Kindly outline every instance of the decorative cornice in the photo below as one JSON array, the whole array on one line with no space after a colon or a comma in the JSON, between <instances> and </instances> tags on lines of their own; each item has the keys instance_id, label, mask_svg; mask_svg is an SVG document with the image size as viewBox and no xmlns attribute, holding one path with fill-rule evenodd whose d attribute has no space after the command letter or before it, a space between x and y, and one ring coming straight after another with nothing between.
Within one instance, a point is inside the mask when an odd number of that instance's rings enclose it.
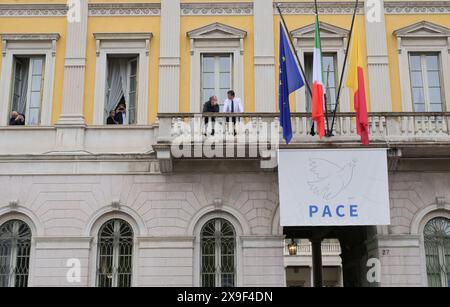
<instances>
[{"instance_id":1,"label":"decorative cornice","mask_svg":"<svg viewBox=\"0 0 450 307\"><path fill-rule=\"evenodd\" d=\"M253 15L253 3L191 3L187 4L181 4L181 15L185 16L212 15L249 15Z\"/></svg>"},{"instance_id":2,"label":"decorative cornice","mask_svg":"<svg viewBox=\"0 0 450 307\"><path fill-rule=\"evenodd\" d=\"M145 41L146 49L146 54L149 55L150 40L153 38L153 34L150 32L145 32L141 33L94 33L93 35L96 41L96 53L98 57L100 54L100 47L101 41L106 41L111 40L115 41L120 40L124 40Z\"/></svg>"},{"instance_id":3,"label":"decorative cornice","mask_svg":"<svg viewBox=\"0 0 450 307\"><path fill-rule=\"evenodd\" d=\"M348 38L349 30L344 29L328 23L323 22L319 22L319 28L321 32L321 38ZM314 38L315 34L315 24L312 24L305 26L295 30L291 31L292 36L295 38L301 38L305 37L310 38Z\"/></svg>"},{"instance_id":4,"label":"decorative cornice","mask_svg":"<svg viewBox=\"0 0 450 307\"><path fill-rule=\"evenodd\" d=\"M0 4L0 17L64 17L67 15L68 9L65 4L50 4L52 5L44 4Z\"/></svg>"},{"instance_id":5,"label":"decorative cornice","mask_svg":"<svg viewBox=\"0 0 450 307\"><path fill-rule=\"evenodd\" d=\"M151 39L154 35L150 32L134 33L125 32L121 33L113 33L109 32L111 33L95 33L93 34L96 40L147 40Z\"/></svg>"},{"instance_id":6,"label":"decorative cornice","mask_svg":"<svg viewBox=\"0 0 450 307\"><path fill-rule=\"evenodd\" d=\"M397 1L395 2L385 2L385 13L388 14L446 14L450 13L450 1Z\"/></svg>"},{"instance_id":7,"label":"decorative cornice","mask_svg":"<svg viewBox=\"0 0 450 307\"><path fill-rule=\"evenodd\" d=\"M93 3L89 5L89 16L159 16L161 12L161 5L158 3Z\"/></svg>"},{"instance_id":8,"label":"decorative cornice","mask_svg":"<svg viewBox=\"0 0 450 307\"><path fill-rule=\"evenodd\" d=\"M283 14L290 15L308 15L315 14L314 2L307 2L274 2L274 15L279 15L278 11L277 6L279 6ZM318 2L318 8L319 14L328 14L332 15L337 14L352 14L355 6L355 2ZM364 3L360 2L358 6L358 14L364 14Z\"/></svg>"},{"instance_id":9,"label":"decorative cornice","mask_svg":"<svg viewBox=\"0 0 450 307\"><path fill-rule=\"evenodd\" d=\"M58 33L8 33L4 33L0 35L2 39L2 40L11 41L55 41L59 40L60 36Z\"/></svg>"},{"instance_id":10,"label":"decorative cornice","mask_svg":"<svg viewBox=\"0 0 450 307\"><path fill-rule=\"evenodd\" d=\"M403 37L413 37L417 38L418 37L422 38L435 37L450 37L450 29L446 27L426 21L422 21L417 23L416 23L397 30L393 34L398 37L402 38Z\"/></svg>"},{"instance_id":11,"label":"decorative cornice","mask_svg":"<svg viewBox=\"0 0 450 307\"><path fill-rule=\"evenodd\" d=\"M243 39L246 37L247 33L246 31L239 29L220 23L214 23L209 25L193 30L187 33L188 37L191 39L224 39L228 38Z\"/></svg>"}]
</instances>

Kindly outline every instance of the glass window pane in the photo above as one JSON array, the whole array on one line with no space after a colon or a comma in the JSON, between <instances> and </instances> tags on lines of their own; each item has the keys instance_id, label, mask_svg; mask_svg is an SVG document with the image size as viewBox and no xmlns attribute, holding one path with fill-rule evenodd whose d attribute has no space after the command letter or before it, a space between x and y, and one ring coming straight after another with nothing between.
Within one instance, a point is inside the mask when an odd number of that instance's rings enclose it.
<instances>
[{"instance_id":1,"label":"glass window pane","mask_svg":"<svg viewBox=\"0 0 450 307\"><path fill-rule=\"evenodd\" d=\"M223 89L228 89L228 91L231 87L231 74L229 73L221 73L220 76L220 88Z\"/></svg>"},{"instance_id":2,"label":"glass window pane","mask_svg":"<svg viewBox=\"0 0 450 307\"><path fill-rule=\"evenodd\" d=\"M30 101L29 109L30 108L38 108L40 107L41 99L41 92L39 91L35 92L31 92Z\"/></svg>"},{"instance_id":3,"label":"glass window pane","mask_svg":"<svg viewBox=\"0 0 450 307\"><path fill-rule=\"evenodd\" d=\"M334 56L324 56L323 59L323 70L325 74L328 71L332 72L333 70L334 72Z\"/></svg>"},{"instance_id":4,"label":"glass window pane","mask_svg":"<svg viewBox=\"0 0 450 307\"><path fill-rule=\"evenodd\" d=\"M441 104L442 100L441 95L441 89L439 88L429 88L428 92L429 92L430 103L433 104Z\"/></svg>"},{"instance_id":5,"label":"glass window pane","mask_svg":"<svg viewBox=\"0 0 450 307\"><path fill-rule=\"evenodd\" d=\"M333 109L334 111L334 107L336 103L336 89L334 88L329 88L327 92L327 103L329 107L330 105Z\"/></svg>"},{"instance_id":6,"label":"glass window pane","mask_svg":"<svg viewBox=\"0 0 450 307\"><path fill-rule=\"evenodd\" d=\"M215 87L215 74L213 73L204 73L203 76L203 88L206 89L214 89Z\"/></svg>"},{"instance_id":7,"label":"glass window pane","mask_svg":"<svg viewBox=\"0 0 450 307\"><path fill-rule=\"evenodd\" d=\"M415 103L414 106L414 111L417 112L423 112L427 111L425 109L425 105L424 103L420 104L421 103Z\"/></svg>"},{"instance_id":8,"label":"glass window pane","mask_svg":"<svg viewBox=\"0 0 450 307\"><path fill-rule=\"evenodd\" d=\"M440 79L439 72L437 71L429 71L428 74L428 85L431 87L439 87L440 85Z\"/></svg>"},{"instance_id":9,"label":"glass window pane","mask_svg":"<svg viewBox=\"0 0 450 307\"><path fill-rule=\"evenodd\" d=\"M416 72L413 72L411 73L411 77L412 87L423 87L422 72L420 71Z\"/></svg>"},{"instance_id":10,"label":"glass window pane","mask_svg":"<svg viewBox=\"0 0 450 307\"><path fill-rule=\"evenodd\" d=\"M42 75L43 61L43 59L39 59L41 58L37 59L33 59L32 62L32 74L35 75Z\"/></svg>"},{"instance_id":11,"label":"glass window pane","mask_svg":"<svg viewBox=\"0 0 450 307\"><path fill-rule=\"evenodd\" d=\"M410 67L412 71L421 71L421 59L420 55L411 55L410 58Z\"/></svg>"},{"instance_id":12,"label":"glass window pane","mask_svg":"<svg viewBox=\"0 0 450 307\"><path fill-rule=\"evenodd\" d=\"M134 75L134 77L137 73L137 61L132 61L130 67L131 65L130 71L131 69L131 75Z\"/></svg>"},{"instance_id":13,"label":"glass window pane","mask_svg":"<svg viewBox=\"0 0 450 307\"><path fill-rule=\"evenodd\" d=\"M222 57L224 56L220 57L220 72L231 72L231 60L230 56L228 56Z\"/></svg>"},{"instance_id":14,"label":"glass window pane","mask_svg":"<svg viewBox=\"0 0 450 307\"><path fill-rule=\"evenodd\" d=\"M33 76L32 79L31 90L34 91L40 91L41 89L41 82L42 80L40 75L35 75L37 76Z\"/></svg>"},{"instance_id":15,"label":"glass window pane","mask_svg":"<svg viewBox=\"0 0 450 307\"><path fill-rule=\"evenodd\" d=\"M331 88L336 86L336 76L334 72L332 71L328 73L326 71L325 76L325 80L327 79L326 77L328 76L328 80L326 84L324 84L329 86L327 87L331 87Z\"/></svg>"},{"instance_id":16,"label":"glass window pane","mask_svg":"<svg viewBox=\"0 0 450 307\"><path fill-rule=\"evenodd\" d=\"M439 70L439 57L436 55L428 55L427 57L426 55L427 65L427 70Z\"/></svg>"},{"instance_id":17,"label":"glass window pane","mask_svg":"<svg viewBox=\"0 0 450 307\"><path fill-rule=\"evenodd\" d=\"M214 57L204 56L203 59L203 72L214 72L215 70L215 68Z\"/></svg>"},{"instance_id":18,"label":"glass window pane","mask_svg":"<svg viewBox=\"0 0 450 307\"><path fill-rule=\"evenodd\" d=\"M424 92L422 88L414 88L413 91L413 102L416 103L425 103L424 96Z\"/></svg>"},{"instance_id":19,"label":"glass window pane","mask_svg":"<svg viewBox=\"0 0 450 307\"><path fill-rule=\"evenodd\" d=\"M136 77L130 77L130 92L135 92L136 90L136 84L137 82Z\"/></svg>"},{"instance_id":20,"label":"glass window pane","mask_svg":"<svg viewBox=\"0 0 450 307\"><path fill-rule=\"evenodd\" d=\"M30 109L28 113L28 117L26 118L28 125L38 125L39 123L39 109L33 108L31 109Z\"/></svg>"},{"instance_id":21,"label":"glass window pane","mask_svg":"<svg viewBox=\"0 0 450 307\"><path fill-rule=\"evenodd\" d=\"M442 104L438 103L440 104L434 104L432 103L431 102L429 111L432 112L441 112L443 111Z\"/></svg>"}]
</instances>

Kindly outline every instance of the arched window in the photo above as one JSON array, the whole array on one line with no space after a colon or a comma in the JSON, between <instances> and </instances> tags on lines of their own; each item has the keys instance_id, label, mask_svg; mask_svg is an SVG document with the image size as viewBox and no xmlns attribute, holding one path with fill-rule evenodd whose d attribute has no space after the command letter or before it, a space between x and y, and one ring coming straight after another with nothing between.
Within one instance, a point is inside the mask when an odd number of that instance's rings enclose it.
<instances>
[{"instance_id":1,"label":"arched window","mask_svg":"<svg viewBox=\"0 0 450 307\"><path fill-rule=\"evenodd\" d=\"M426 256L426 261L428 281L428 285L431 287L447 287L450 281L450 220L446 218L440 217L429 221L424 230L424 240Z\"/></svg>"},{"instance_id":2,"label":"arched window","mask_svg":"<svg viewBox=\"0 0 450 307\"><path fill-rule=\"evenodd\" d=\"M98 243L97 279L97 285L100 287L131 287L132 275L133 241L134 236L132 228L126 221L119 219L114 219L105 223L101 228L99 232Z\"/></svg>"},{"instance_id":3,"label":"arched window","mask_svg":"<svg viewBox=\"0 0 450 307\"><path fill-rule=\"evenodd\" d=\"M201 232L201 279L203 287L235 287L235 268L236 240L235 231L231 223L223 219L213 219L205 224Z\"/></svg>"},{"instance_id":4,"label":"arched window","mask_svg":"<svg viewBox=\"0 0 450 307\"><path fill-rule=\"evenodd\" d=\"M0 287L27 287L28 285L29 264L31 244L31 230L27 224L19 220L12 220L1 225L0 230Z\"/></svg>"}]
</instances>

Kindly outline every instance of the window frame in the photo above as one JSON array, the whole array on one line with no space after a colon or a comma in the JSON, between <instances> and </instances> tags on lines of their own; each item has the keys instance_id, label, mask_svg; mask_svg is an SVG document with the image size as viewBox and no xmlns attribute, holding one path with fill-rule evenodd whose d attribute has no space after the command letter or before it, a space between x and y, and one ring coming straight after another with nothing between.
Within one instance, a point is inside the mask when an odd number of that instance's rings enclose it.
<instances>
[{"instance_id":1,"label":"window frame","mask_svg":"<svg viewBox=\"0 0 450 307\"><path fill-rule=\"evenodd\" d=\"M450 110L450 75L442 72L450 71L450 58L449 54L450 46L450 29L444 27L430 22L422 21L397 30L393 33L397 40L398 57L399 81L401 89L402 109L403 112L414 112L414 108L412 96L412 83L410 73L410 53L439 53L441 58L441 80L442 100L443 110Z\"/></svg>"},{"instance_id":2,"label":"window frame","mask_svg":"<svg viewBox=\"0 0 450 307\"><path fill-rule=\"evenodd\" d=\"M96 287L103 287L99 285L100 279L99 273L100 267L101 257L106 255L101 255L101 251L100 244L102 244L102 231L109 223L113 223L114 231L116 231L115 227L116 228L121 222L127 225L131 231L131 255L129 255L131 260L130 277L130 283L129 287L133 287L133 279L135 271L134 269L135 261L135 233L133 228L130 223L123 219L119 218L113 218L108 220L101 225L97 235L96 269L95 280ZM120 242L116 242L117 237L114 237L113 240L112 252L111 256L113 260L112 269L112 288L117 288L119 283L118 277L120 249ZM113 270L116 269L116 272Z\"/></svg>"},{"instance_id":3,"label":"window frame","mask_svg":"<svg viewBox=\"0 0 450 307\"><path fill-rule=\"evenodd\" d=\"M14 60L14 56L41 56L45 57L44 68L44 79L42 93L40 116L40 122L38 126L50 126L52 123L54 86L56 55L56 44L60 37L60 34L2 34L1 39L3 47L3 61L1 69L0 82L0 126L8 126L9 122L13 80ZM20 128L24 126L17 126L14 128Z\"/></svg>"},{"instance_id":4,"label":"window frame","mask_svg":"<svg viewBox=\"0 0 450 307\"><path fill-rule=\"evenodd\" d=\"M412 80L413 68L412 70L411 60L412 56L419 56L420 58L421 70L420 70L422 81L422 87L423 91L424 99L425 112L445 112L446 109L444 97L442 66L441 56L440 52L409 52L408 56L409 74L411 82L411 88L410 86L412 106L414 112L422 112L420 111L416 111L416 105L414 99L414 88ZM439 83L440 94L441 102L441 111L430 111L431 106L430 95L429 91L430 89L428 77L429 70L427 64L427 56L431 55L436 55L438 63Z\"/></svg>"},{"instance_id":5,"label":"window frame","mask_svg":"<svg viewBox=\"0 0 450 307\"><path fill-rule=\"evenodd\" d=\"M149 120L148 112L150 103L149 100L149 64L150 44L153 34L149 32L143 33L93 33L96 43L96 71L94 101L94 108L93 125L100 126L106 126L104 115L104 111L106 102L107 80L107 60L109 56L138 55L138 83L139 85L136 97L136 110L140 110L136 114L136 121L135 126L142 125L147 125Z\"/></svg>"},{"instance_id":6,"label":"window frame","mask_svg":"<svg viewBox=\"0 0 450 307\"><path fill-rule=\"evenodd\" d=\"M450 218L443 216L438 216L428 220L424 227L422 237L423 235L423 243L425 258L425 262L426 278L428 286L430 287L429 281L428 260L427 260L429 255L427 252L427 237L425 233L429 225L436 220L440 219L447 220L450 228ZM448 259L447 258L446 252L440 244L437 251L438 263L440 267L444 265L450 269L450 263L447 263ZM450 272L445 273L440 269L440 277L441 287L448 288L448 282L450 279ZM450 235L448 241L450 246ZM450 253L448 257L450 260Z\"/></svg>"},{"instance_id":7,"label":"window frame","mask_svg":"<svg viewBox=\"0 0 450 307\"><path fill-rule=\"evenodd\" d=\"M201 93L200 110L202 110L204 103L210 98L204 96L204 89L205 91L204 84L204 57L214 57L214 64L215 68L214 73L215 82L214 87L215 92L214 95L218 96L220 108L222 109L225 99L220 97L220 90L222 90L220 83L220 76L222 72L220 69L220 58L227 56L230 62L230 72L226 72L230 74L230 87L226 90L228 91L234 88L234 80L233 53L201 53L201 68L200 70L201 74L201 78L200 82L201 86Z\"/></svg>"},{"instance_id":8,"label":"window frame","mask_svg":"<svg viewBox=\"0 0 450 307\"><path fill-rule=\"evenodd\" d=\"M128 93L130 94L130 89L131 85L130 83L131 75L131 63L136 61L136 88L134 92L135 96L134 108L135 112L134 122L132 124L130 121L131 117L130 116L130 110L131 110L129 101L130 95L129 96L127 102L127 117L126 115L127 123L124 125L137 125L137 119L136 114L138 114L139 107L138 103L139 83L139 68L140 58L139 54L108 54L106 58L106 71L105 92L105 96L104 98L105 104L109 97L108 79L109 67L109 60L112 58L122 58L127 60L127 83L126 85ZM110 114L106 114L104 109L104 118L103 120L105 126L109 115Z\"/></svg>"},{"instance_id":9,"label":"window frame","mask_svg":"<svg viewBox=\"0 0 450 307\"><path fill-rule=\"evenodd\" d=\"M190 112L195 113L203 112L203 104L207 101L201 101L203 96L201 83L202 75L202 54L233 54L233 65L232 70L233 78L233 89L239 97L245 99L244 72L244 41L247 34L245 31L220 23L214 23L186 33L190 40L190 52L191 56L190 67Z\"/></svg>"},{"instance_id":10,"label":"window frame","mask_svg":"<svg viewBox=\"0 0 450 307\"><path fill-rule=\"evenodd\" d=\"M324 22L320 22L319 27L321 35L322 54L336 54L335 65L335 72L338 77L338 83L343 69L349 31ZM300 59L305 59L305 54L314 53L315 37L315 23L311 24L295 30L291 32L294 40L294 47ZM350 112L351 110L350 90L346 88L344 83L341 91L340 102L338 112ZM308 94L305 86L296 92L296 108L297 112L306 112L307 98L306 98ZM339 84L336 85L336 89L338 88Z\"/></svg>"},{"instance_id":11,"label":"window frame","mask_svg":"<svg viewBox=\"0 0 450 307\"><path fill-rule=\"evenodd\" d=\"M221 243L224 237L222 231L223 224L224 222L228 224L233 232L233 237L232 235L234 249L233 252L233 287L236 287L237 272L236 271L237 256L236 231L232 223L226 219L222 218L216 218L209 220L202 226L200 234L200 260L201 262L200 267L201 283L201 287L207 287L203 283L203 275L205 274L203 270L204 251L203 245L205 236L204 235L205 229L210 223L214 223L214 254L215 266L214 268L215 272L214 274L215 278L214 287L220 288L223 287L222 282L222 278L224 274L222 271L218 271L223 265L222 260L224 256ZM216 235L220 230L220 241Z\"/></svg>"},{"instance_id":12,"label":"window frame","mask_svg":"<svg viewBox=\"0 0 450 307\"><path fill-rule=\"evenodd\" d=\"M333 69L335 85L334 88L335 92L335 96L337 96L338 85L339 81L339 76L337 68L338 64L338 52L322 52L322 58L326 56L333 57ZM305 91L305 96L306 104L305 104L307 112L311 112L312 104L309 94ZM323 66L324 88L325 94L328 94L326 86L327 84L327 73L326 68L327 67ZM303 63L305 63L305 70L309 69L306 63L306 56L311 57L311 64L313 64L313 53L304 52L304 58ZM328 111L331 112L334 110L334 106L337 101L329 101L327 95L327 103ZM342 108L338 105L338 112ZM306 75L309 76L309 72L305 71ZM311 73L311 78L312 80L312 70ZM307 108L309 103L309 109ZM307 81L313 81L309 80ZM312 82L309 83L312 84ZM329 108L332 107L332 109Z\"/></svg>"},{"instance_id":13,"label":"window frame","mask_svg":"<svg viewBox=\"0 0 450 307\"><path fill-rule=\"evenodd\" d=\"M26 285L23 287L29 287L31 282L32 272L31 268L32 266L32 261L33 239L33 232L32 228L29 223L21 219L15 218L11 218L0 222L0 229L4 226L9 223L20 223L24 225L28 228L29 236L25 239L29 240L28 254L27 257L28 258L27 263L27 270ZM8 285L5 287L15 287L16 281L16 274L9 272ZM10 257L13 263L15 263L14 268L17 263L17 245L11 248L11 255ZM13 258L14 255L14 260Z\"/></svg>"},{"instance_id":14,"label":"window frame","mask_svg":"<svg viewBox=\"0 0 450 307\"><path fill-rule=\"evenodd\" d=\"M26 102L25 117L25 126L39 126L41 122L42 112L42 106L43 94L45 79L45 56L39 55L31 55L29 56L14 56L13 61L12 77L11 88L11 93L9 107L9 111L12 112L13 110L13 101L15 92L14 89L16 80L15 76L16 72L16 65L17 61L21 58L25 58L29 59L28 68L28 74L26 98L27 104ZM35 124L30 124L29 120L30 118L30 113L31 105L30 107L32 92L33 72L33 68L32 64L34 59L41 59L42 61L41 71L40 94L40 101L38 109L38 122Z\"/></svg>"}]
</instances>

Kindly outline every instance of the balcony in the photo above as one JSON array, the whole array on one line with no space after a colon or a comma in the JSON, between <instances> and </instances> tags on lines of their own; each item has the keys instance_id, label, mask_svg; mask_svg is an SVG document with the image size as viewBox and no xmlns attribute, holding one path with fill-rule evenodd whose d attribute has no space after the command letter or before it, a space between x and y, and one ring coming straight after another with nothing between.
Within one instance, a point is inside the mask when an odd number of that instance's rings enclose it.
<instances>
[{"instance_id":1,"label":"balcony","mask_svg":"<svg viewBox=\"0 0 450 307\"><path fill-rule=\"evenodd\" d=\"M172 160L177 159L251 159L261 162L262 168L274 168L273 164L278 148L321 148L362 147L356 132L354 113L339 113L334 127L334 137L320 140L317 135L311 135L311 118L309 113L292 113L293 139L289 146L284 143L277 113L256 113L234 114L240 124L234 127L224 114L208 114L204 118L202 114L190 113L159 114L157 124L145 126L93 126L69 128L60 126L38 127L0 127L0 155L5 159L14 159L19 156L83 155L87 158L91 156L130 155L134 157L157 157L163 171L170 171ZM401 157L449 157L450 147L450 113L370 113L370 138L372 147L392 148L393 159ZM177 146L185 149L181 155L173 151ZM213 147L214 151L210 153L204 151L205 147ZM214 137L211 136L213 119L215 119ZM204 125L207 117L209 124Z\"/></svg>"},{"instance_id":2,"label":"balcony","mask_svg":"<svg viewBox=\"0 0 450 307\"><path fill-rule=\"evenodd\" d=\"M305 113L292 113L293 140L288 146L284 143L277 113L246 113L233 115L237 120L237 126L233 125L230 117L223 114L166 113L159 115L159 130L157 143L154 147L158 154L159 159L168 163L171 159L232 158L244 158L261 159L261 168L274 168L273 162L278 148L337 148L362 147L356 130L355 113L339 113L336 119L333 132L333 137L320 140L316 133L311 131L311 114ZM402 156L439 156L448 155L450 147L450 113L394 113L370 113L369 120L371 147L390 148L393 158L398 158ZM214 148L213 153L205 153L205 148L209 149ZM328 124L331 125L331 116ZM213 137L213 124L215 120ZM206 119L209 124L205 125ZM174 150L179 152L174 154Z\"/></svg>"},{"instance_id":3,"label":"balcony","mask_svg":"<svg viewBox=\"0 0 450 307\"><path fill-rule=\"evenodd\" d=\"M401 142L432 142L441 141L450 142L450 113L370 113L369 118L370 135L372 143ZM218 126L222 128L221 132L224 137L232 134L231 121L227 123L228 116L212 114L182 113L166 113L158 115L160 126L160 141L170 141L175 138L184 135L190 135L194 138L203 137L206 130L210 131L211 127L205 129L204 119L210 122L215 119ZM333 133L335 137L327 139L323 143L359 142L359 138L356 133L355 113L338 113ZM278 113L244 113L233 115L243 121L246 130L237 130L236 138L249 133L248 128L254 128L259 135L264 128L263 123L275 123L275 128L279 130ZM292 113L292 126L294 135L293 144L310 143L319 143L319 138L311 136L311 115L307 113ZM195 131L195 125L201 125L201 130ZM330 126L332 118L330 117ZM281 138L281 129L279 133Z\"/></svg>"},{"instance_id":4,"label":"balcony","mask_svg":"<svg viewBox=\"0 0 450 307\"><path fill-rule=\"evenodd\" d=\"M297 251L297 255L290 256L289 251L287 246L290 241L286 241L285 244L285 248L284 255L292 257L297 256L312 256L312 244L310 243L304 243L298 244ZM339 242L329 242L327 243L322 243L322 255L340 256L341 252L341 247Z\"/></svg>"}]
</instances>

